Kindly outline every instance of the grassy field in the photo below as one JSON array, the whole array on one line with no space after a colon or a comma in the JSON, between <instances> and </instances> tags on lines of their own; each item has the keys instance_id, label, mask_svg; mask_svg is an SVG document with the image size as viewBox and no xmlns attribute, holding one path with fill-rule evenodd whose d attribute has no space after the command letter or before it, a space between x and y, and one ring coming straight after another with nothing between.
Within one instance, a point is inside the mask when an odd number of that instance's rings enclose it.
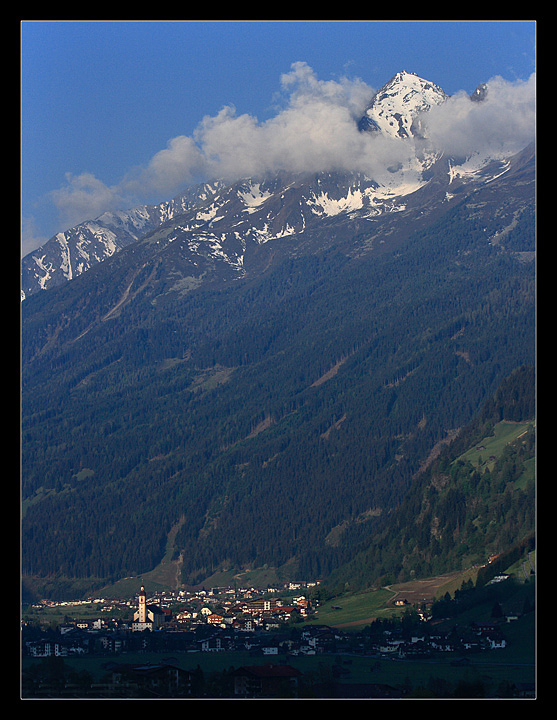
<instances>
[{"instance_id":1,"label":"grassy field","mask_svg":"<svg viewBox=\"0 0 557 720\"><path fill-rule=\"evenodd\" d=\"M315 615L308 624L321 624L344 629L358 629L363 625L368 624L378 617L389 617L399 612L389 605L389 601L396 594L387 588L334 599L320 606Z\"/></svg>"},{"instance_id":2,"label":"grassy field","mask_svg":"<svg viewBox=\"0 0 557 720\"><path fill-rule=\"evenodd\" d=\"M463 582L471 578L475 581L476 569L469 569L427 579L412 581L400 584L396 584L380 589L334 599L323 604L317 611L316 615L309 624L324 624L346 630L352 629L356 631L377 618L383 618L401 614L406 606L395 606L395 600L406 600L409 605L416 605L422 602L431 602L436 598L440 598L447 592L453 595L455 590L461 587Z\"/></svg>"},{"instance_id":3,"label":"grassy field","mask_svg":"<svg viewBox=\"0 0 557 720\"><path fill-rule=\"evenodd\" d=\"M503 421L495 426L493 435L485 438L475 446L464 453L459 459L467 460L476 467L486 467L491 470L495 461L489 458L499 458L507 444L522 436L534 423L531 421L524 423L518 423Z\"/></svg>"}]
</instances>

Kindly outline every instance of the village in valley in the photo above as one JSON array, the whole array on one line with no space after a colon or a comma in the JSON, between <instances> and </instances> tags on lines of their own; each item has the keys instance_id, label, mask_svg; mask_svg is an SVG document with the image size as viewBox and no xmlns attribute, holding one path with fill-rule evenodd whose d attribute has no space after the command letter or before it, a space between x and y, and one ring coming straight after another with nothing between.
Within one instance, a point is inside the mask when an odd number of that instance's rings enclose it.
<instances>
[{"instance_id":1,"label":"village in valley","mask_svg":"<svg viewBox=\"0 0 557 720\"><path fill-rule=\"evenodd\" d=\"M296 696L301 682L306 689L312 679L304 677L297 664L305 655L353 659L337 662L337 673L350 672L342 666L358 656L378 663L383 660L418 661L443 657L454 665L470 663L475 654L507 647L506 630L522 613L502 614L488 622L472 622L468 625L443 631L431 615L432 605L418 607L400 599L392 604L400 606L398 616L369 622L356 629L319 623L320 602L316 600L315 582L288 584L281 588L267 588L265 592L251 588L216 588L208 590L146 593L144 586L132 597L118 601L98 598L69 602L43 600L34 604L22 617L22 655L26 667L36 669L23 674L23 695L29 697L49 697L52 692L74 695L124 697L158 694L185 697L196 697L196 678L205 653L239 653L250 661L229 672L230 696L274 696L280 686ZM102 683L87 678L86 686L68 682L67 667L79 658L98 658L104 674ZM54 688L38 671L35 662L44 664L56 661L66 668L63 682ZM376 685L360 691L398 694L401 690Z\"/></svg>"},{"instance_id":2,"label":"village in valley","mask_svg":"<svg viewBox=\"0 0 557 720\"><path fill-rule=\"evenodd\" d=\"M316 583L289 583L282 591L289 599L272 596L280 591L276 588L269 588L263 593L252 588L244 589L223 588L188 592L157 591L148 597L143 586L135 598L117 601L98 598L72 602L43 600L32 607L38 611L55 608L63 610L65 618L54 634L28 639L24 644L24 655L37 657L81 655L94 652L116 654L127 650L165 647L186 652L219 652L235 650L249 650L252 654L277 655L286 652L293 655L334 651L344 647L356 651L401 656L427 655L431 652L445 652L504 648L507 644L499 622L473 623L465 637L435 632L429 627L427 609L417 609L415 615L422 632L402 633L385 626L381 633L367 633L370 641L363 644L359 633L357 644L353 643L354 633L318 623L319 602L305 595ZM80 606L96 607L98 612L94 619L71 619ZM505 624L518 618L518 614L502 617ZM406 606L405 600L398 600L395 605ZM296 627L297 633L287 632Z\"/></svg>"},{"instance_id":3,"label":"village in valley","mask_svg":"<svg viewBox=\"0 0 557 720\"><path fill-rule=\"evenodd\" d=\"M140 633L144 639L141 646L146 647L149 643L150 633L164 633L166 638L200 636L218 637L221 631L238 632L244 639L246 633L277 631L291 621L305 620L315 611L317 603L309 601L301 591L313 588L317 583L288 583L280 592L289 598L273 597L279 593L279 588L267 588L264 592L251 588L217 588L192 591L158 591L148 596L143 585L137 595L129 599L90 598L78 601L64 601L42 600L33 604L30 608L38 619L47 611L57 609L67 618L59 626L59 641L55 643L44 639L30 641L25 644L24 653L36 657L44 657L54 654L65 656L89 652L93 646L100 644L105 651L118 652L136 644L133 640ZM225 649L226 644L203 637L199 644L184 643L188 650L208 651L215 648ZM23 620L24 627L29 622Z\"/></svg>"}]
</instances>

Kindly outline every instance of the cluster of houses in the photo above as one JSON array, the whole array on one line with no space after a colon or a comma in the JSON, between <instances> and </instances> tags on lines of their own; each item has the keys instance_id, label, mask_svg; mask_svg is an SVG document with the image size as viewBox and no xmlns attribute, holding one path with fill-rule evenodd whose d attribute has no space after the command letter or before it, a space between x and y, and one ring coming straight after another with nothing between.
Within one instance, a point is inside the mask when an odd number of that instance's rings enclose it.
<instances>
[{"instance_id":1,"label":"cluster of houses","mask_svg":"<svg viewBox=\"0 0 557 720\"><path fill-rule=\"evenodd\" d=\"M289 595L288 601L272 596L277 588L269 588L264 595L253 589L226 589L191 592L159 592L148 598L143 585L134 601L111 601L95 600L68 602L43 601L38 607L60 606L69 609L78 605L93 605L99 609L99 616L91 620L84 619L65 622L59 626L57 636L26 641L24 652L35 657L66 656L91 652L105 652L116 653L138 644L132 640L129 634L164 631L167 636L175 635L185 638L201 628L210 629L215 633L226 630L243 634L277 630L291 619L305 619L313 607L304 595L296 595L296 591L302 589L301 582L285 587ZM187 648L205 651L214 651L214 645L204 639ZM115 615L126 616L133 613L133 619L116 619ZM149 637L144 637L142 641L143 648L149 645Z\"/></svg>"},{"instance_id":2,"label":"cluster of houses","mask_svg":"<svg viewBox=\"0 0 557 720\"><path fill-rule=\"evenodd\" d=\"M213 605L205 601L197 609L181 606L176 613L162 604L148 601L143 587L132 620L109 620L101 618L92 621L72 622L61 625L56 632L29 639L25 642L24 654L35 657L82 655L88 653L110 655L131 650L144 650L163 647L169 651L204 652L248 651L254 655L268 656L287 655L314 655L322 653L351 652L365 655L403 658L426 657L435 653L466 653L504 648L506 644L504 625L517 617L515 616L489 622L473 622L469 626L442 632L429 622L420 622L412 631L378 625L377 629L355 634L324 625L309 623L286 625L285 621L296 615L301 621L312 611L311 604L304 595L293 597L288 605L278 598L247 599Z\"/></svg>"},{"instance_id":3,"label":"cluster of houses","mask_svg":"<svg viewBox=\"0 0 557 720\"><path fill-rule=\"evenodd\" d=\"M133 649L145 650L156 646L185 652L219 652L241 650L261 655L298 654L314 654L344 651L391 657L427 656L433 653L463 653L504 648L506 644L504 625L519 616L504 617L487 623L475 622L447 633L436 631L436 625L429 622L418 622L413 633L377 625L377 630L364 633L344 633L337 629L315 623L316 602L306 598L307 585L297 584L278 589L268 588L264 594L253 589L234 590L230 588L175 593L161 592L148 597L143 586L137 596L118 608L115 602L98 601L99 615L95 620L70 621L59 626L57 632L31 637L24 644L24 654L35 657L82 655L86 653L114 654ZM119 609L121 618L110 617L110 609ZM298 628L297 634L290 631L292 627Z\"/></svg>"},{"instance_id":4,"label":"cluster of houses","mask_svg":"<svg viewBox=\"0 0 557 720\"><path fill-rule=\"evenodd\" d=\"M421 632L396 630L384 628L371 633L349 633L324 625L306 625L294 633L286 631L270 633L235 631L231 629L215 628L213 634L201 638L192 630L134 633L129 630L127 635L103 633L99 630L95 640L105 657L103 666L105 677L102 683L92 684L85 691L90 694L100 693L104 697L151 696L197 696L198 671L194 655L189 655L188 667L182 667L184 654L179 661L171 650L190 653L203 652L249 651L254 663L230 669L227 678L222 678L231 697L296 697L301 683L316 683L315 678L304 678L303 673L294 666L296 657L302 655L334 654L346 658L359 654L371 658L393 657L397 658L426 657L439 653L454 653L451 664L458 665L471 663L470 652L506 646L499 623L475 623L462 632L441 633L431 629ZM128 663L113 654L128 647L130 642L140 639L142 643L158 637L167 639L173 636L180 641L157 663ZM400 697L400 688L365 683L361 688L353 687L349 680L338 687L338 692L363 693L362 697ZM334 680L342 681L351 660L339 661ZM50 652L64 656L70 646L57 645L51 640ZM71 646L78 652L87 652L74 638ZM77 690L70 687L65 690L71 694ZM323 688L321 692L329 692L331 688Z\"/></svg>"},{"instance_id":5,"label":"cluster of houses","mask_svg":"<svg viewBox=\"0 0 557 720\"><path fill-rule=\"evenodd\" d=\"M226 680L229 693L235 697L260 697L295 696L301 683L309 682L294 666L296 657L314 655L362 656L370 658L417 659L446 655L454 666L471 662L474 653L506 647L505 628L516 616L503 616L488 622L474 622L442 632L436 623L420 620L410 623L378 621L363 628L361 632L348 631L314 622L284 623L295 615L301 620L308 619L314 609L304 594L291 593L287 602L271 595L239 597L211 591L192 597L172 597L163 593L148 598L142 586L140 594L126 605L128 619L108 619L105 609L116 605L99 604L100 617L94 620L67 622L57 627L37 632L37 627L24 634L23 654L32 657L69 657L90 654L104 657L105 681L99 685L91 684L88 693L117 697L140 696L144 693L194 697L198 693L195 653L248 652L255 662L235 669ZM161 663L125 663L125 653L156 650ZM368 697L399 697L400 689L367 685L359 690ZM182 653L192 654L187 661L190 670L181 666L185 657ZM347 692L346 682L342 682L342 691ZM69 694L81 690L68 688ZM349 686L351 692L359 691Z\"/></svg>"},{"instance_id":6,"label":"cluster of houses","mask_svg":"<svg viewBox=\"0 0 557 720\"><path fill-rule=\"evenodd\" d=\"M238 601L217 611L208 607L203 607L198 611L186 609L176 614L177 621L195 621L201 617L207 624L222 628L231 627L238 630L253 631L257 629L268 629L278 628L282 622L290 620L294 616L305 619L311 607L310 603L303 595L292 599L291 603L285 604L279 599L261 599Z\"/></svg>"}]
</instances>

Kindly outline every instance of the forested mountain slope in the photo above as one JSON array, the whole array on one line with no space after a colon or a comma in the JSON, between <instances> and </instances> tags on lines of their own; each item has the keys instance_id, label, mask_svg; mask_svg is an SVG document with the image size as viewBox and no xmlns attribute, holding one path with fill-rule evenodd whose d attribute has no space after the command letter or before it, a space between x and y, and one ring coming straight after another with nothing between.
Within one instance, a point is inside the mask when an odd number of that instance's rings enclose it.
<instances>
[{"instance_id":1,"label":"forested mountain slope","mask_svg":"<svg viewBox=\"0 0 557 720\"><path fill-rule=\"evenodd\" d=\"M513 551L521 556L523 549L535 547L536 514L536 384L534 366L524 366L510 374L486 403L477 417L457 434L456 438L439 449L439 454L421 473L400 506L384 520L382 526L350 563L332 574L325 584L333 591L345 591L347 587L356 590L371 586L431 576L474 566L485 566L478 577L490 579L497 571L490 572L489 559L498 556L506 557L507 565L493 565L501 571L512 563Z\"/></svg>"},{"instance_id":2,"label":"forested mountain slope","mask_svg":"<svg viewBox=\"0 0 557 720\"><path fill-rule=\"evenodd\" d=\"M506 375L534 359L535 283L531 251L535 247L531 183L507 179L469 195L443 214L435 214L415 231L407 227L370 249L369 234L323 235L327 242L304 249L291 238L287 253L269 253L265 271L239 280L208 285L167 298L153 289L166 282L160 267L135 278L129 301L112 313L128 281L116 286L111 272L132 255L130 248L63 287L31 297L23 306L22 380L23 484L23 571L30 578L89 578L92 584L149 570L161 559L169 530L183 518L175 549L182 558L183 582L200 582L218 567L243 568L267 564L289 568L292 577L321 578L349 560L374 529L377 518L399 505L432 446L471 420ZM348 524L352 532L337 533Z\"/></svg>"}]
</instances>

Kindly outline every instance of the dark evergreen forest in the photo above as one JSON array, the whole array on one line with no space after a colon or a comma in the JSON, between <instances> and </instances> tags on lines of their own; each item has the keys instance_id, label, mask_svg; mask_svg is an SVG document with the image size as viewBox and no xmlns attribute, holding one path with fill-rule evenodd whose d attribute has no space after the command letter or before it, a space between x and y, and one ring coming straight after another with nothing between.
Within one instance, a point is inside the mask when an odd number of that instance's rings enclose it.
<instances>
[{"instance_id":1,"label":"dark evergreen forest","mask_svg":"<svg viewBox=\"0 0 557 720\"><path fill-rule=\"evenodd\" d=\"M162 559L169 531L181 518L185 519L175 541L175 555L182 551L184 583L200 582L216 569L290 565L292 574L304 579L324 578L351 560L380 528L385 517L399 507L424 459L436 443L474 419L485 402L518 366L534 364L535 288L534 265L515 253L534 250L534 215L525 212L500 244L487 241L499 228L495 217L491 226L464 201L433 224L375 252L366 251L363 238L354 237L352 245L328 243L324 253L287 257L256 278L200 288L170 302L141 293L116 316L99 321L114 303L115 291L106 284L100 267L64 287L31 298L23 304L22 381L22 568L28 576L112 579L149 571ZM444 500L447 522L468 522L458 488ZM499 481L494 475L476 480L480 497L487 496ZM425 554L419 558L424 572L439 566ZM381 569L383 574L397 572L396 559ZM528 488L524 508L533 502Z\"/></svg>"},{"instance_id":2,"label":"dark evergreen forest","mask_svg":"<svg viewBox=\"0 0 557 720\"><path fill-rule=\"evenodd\" d=\"M407 581L417 577L428 577L474 566L480 566L477 587L482 585L522 556L524 550L535 548L536 514L536 478L531 466L536 456L536 428L533 420L536 416L536 383L534 366L525 366L518 369L505 379L477 416L464 428L452 442L445 445L436 459L420 476L402 502L351 562L332 574L327 583L330 592L346 590L347 586L357 590L373 585ZM527 429L506 446L494 463L477 465L461 456L484 439L493 435L495 426L502 421L527 424ZM487 559L496 557L500 560L487 563Z\"/></svg>"}]
</instances>

